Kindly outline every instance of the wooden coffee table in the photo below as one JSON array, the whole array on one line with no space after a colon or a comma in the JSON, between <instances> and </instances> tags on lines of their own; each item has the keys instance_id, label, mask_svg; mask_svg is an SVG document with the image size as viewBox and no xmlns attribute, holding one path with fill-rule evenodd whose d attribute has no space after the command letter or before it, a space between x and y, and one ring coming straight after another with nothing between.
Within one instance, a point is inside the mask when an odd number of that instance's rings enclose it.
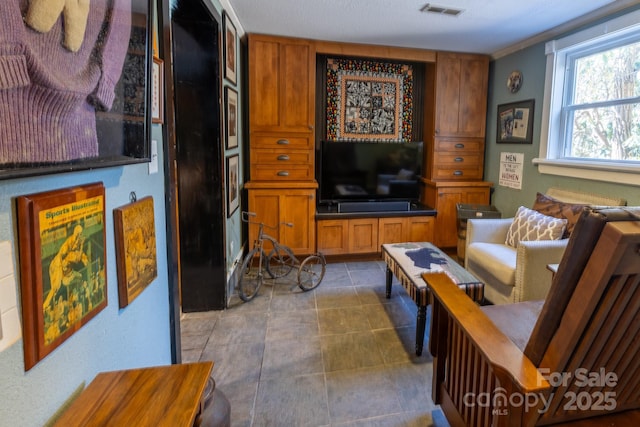
<instances>
[{"instance_id":1,"label":"wooden coffee table","mask_svg":"<svg viewBox=\"0 0 640 427\"><path fill-rule=\"evenodd\" d=\"M481 302L484 295L484 284L433 244L428 242L412 242L406 243L382 244L382 253L387 266L386 279L386 297L391 298L392 280L394 275L406 290L418 307L416 329L416 355L421 356L423 348L426 320L426 308L429 303L428 285L420 275L431 272L444 272L474 301Z\"/></svg>"}]
</instances>

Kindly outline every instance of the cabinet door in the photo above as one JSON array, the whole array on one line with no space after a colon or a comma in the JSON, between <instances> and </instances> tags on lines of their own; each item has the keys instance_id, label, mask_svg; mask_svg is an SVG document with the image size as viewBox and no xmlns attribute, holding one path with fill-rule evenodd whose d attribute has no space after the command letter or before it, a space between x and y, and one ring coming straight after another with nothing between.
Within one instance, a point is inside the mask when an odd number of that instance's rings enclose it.
<instances>
[{"instance_id":1,"label":"cabinet door","mask_svg":"<svg viewBox=\"0 0 640 427\"><path fill-rule=\"evenodd\" d=\"M378 242L378 218L369 218L367 219L353 219L349 220L349 247L348 253L352 254L361 253L370 253L379 252L380 250Z\"/></svg>"},{"instance_id":2,"label":"cabinet door","mask_svg":"<svg viewBox=\"0 0 640 427\"><path fill-rule=\"evenodd\" d=\"M385 243L397 243L406 242L408 239L407 230L408 222L408 218L404 217L398 217L396 218L380 218L378 230L379 244L381 245Z\"/></svg>"},{"instance_id":3,"label":"cabinet door","mask_svg":"<svg viewBox=\"0 0 640 427\"><path fill-rule=\"evenodd\" d=\"M264 229L268 234L278 239L282 243L288 246L297 254L309 254L315 252L315 190L311 189L256 189L248 191L248 199L249 211L257 213L253 221L264 222L268 227ZM257 236L258 226L250 223L249 230L249 244L252 245ZM293 227L287 227L281 222L288 222L293 223ZM271 248L267 246L264 250L268 252ZM268 228L274 226L278 228Z\"/></svg>"},{"instance_id":4,"label":"cabinet door","mask_svg":"<svg viewBox=\"0 0 640 427\"><path fill-rule=\"evenodd\" d=\"M488 75L488 58L484 56L448 53L438 53L436 64L436 95L435 118L435 136L481 137L485 137Z\"/></svg>"},{"instance_id":5,"label":"cabinet door","mask_svg":"<svg viewBox=\"0 0 640 427\"><path fill-rule=\"evenodd\" d=\"M301 40L267 36L249 36L249 119L251 132L294 132L311 133L313 129L315 110L315 57L309 43Z\"/></svg>"},{"instance_id":6,"label":"cabinet door","mask_svg":"<svg viewBox=\"0 0 640 427\"><path fill-rule=\"evenodd\" d=\"M431 216L421 216L419 217L413 217L407 218L407 241L412 242L434 242L434 235L435 217Z\"/></svg>"},{"instance_id":7,"label":"cabinet door","mask_svg":"<svg viewBox=\"0 0 640 427\"><path fill-rule=\"evenodd\" d=\"M435 235L436 246L443 247L457 247L457 209L456 205L459 203L480 204L489 204L489 187L466 187L462 185L459 187L451 187L437 188L436 202L437 218L437 223Z\"/></svg>"},{"instance_id":8,"label":"cabinet door","mask_svg":"<svg viewBox=\"0 0 640 427\"><path fill-rule=\"evenodd\" d=\"M348 252L349 238L349 231L348 220L322 220L317 222L317 245L318 251L326 255L345 254Z\"/></svg>"}]
</instances>

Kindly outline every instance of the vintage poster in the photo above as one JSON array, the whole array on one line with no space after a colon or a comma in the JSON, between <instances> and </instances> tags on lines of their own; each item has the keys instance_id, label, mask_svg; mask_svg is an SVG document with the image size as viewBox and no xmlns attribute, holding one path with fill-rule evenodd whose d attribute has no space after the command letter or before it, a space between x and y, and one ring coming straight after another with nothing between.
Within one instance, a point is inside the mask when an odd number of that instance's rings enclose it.
<instances>
[{"instance_id":1,"label":"vintage poster","mask_svg":"<svg viewBox=\"0 0 640 427\"><path fill-rule=\"evenodd\" d=\"M499 185L511 188L518 189L522 189L522 180L524 157L524 153L510 153L502 152L500 159L500 166Z\"/></svg>"},{"instance_id":2,"label":"vintage poster","mask_svg":"<svg viewBox=\"0 0 640 427\"><path fill-rule=\"evenodd\" d=\"M21 287L25 336L25 365L27 370L48 354L106 306L107 298L105 263L105 232L104 211L105 207L104 188L101 183L18 197Z\"/></svg>"}]
</instances>

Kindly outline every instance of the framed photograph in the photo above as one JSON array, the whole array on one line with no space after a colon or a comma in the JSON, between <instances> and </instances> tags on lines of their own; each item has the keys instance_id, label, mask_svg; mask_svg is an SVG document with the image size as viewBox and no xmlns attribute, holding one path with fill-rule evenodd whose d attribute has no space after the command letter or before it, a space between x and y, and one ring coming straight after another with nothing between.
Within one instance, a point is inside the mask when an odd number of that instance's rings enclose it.
<instances>
[{"instance_id":1,"label":"framed photograph","mask_svg":"<svg viewBox=\"0 0 640 427\"><path fill-rule=\"evenodd\" d=\"M497 118L497 143L514 143L531 144L532 140L534 109L534 99L518 102L498 105Z\"/></svg>"},{"instance_id":2,"label":"framed photograph","mask_svg":"<svg viewBox=\"0 0 640 427\"><path fill-rule=\"evenodd\" d=\"M28 370L49 354L107 306L107 297L105 235L105 192L102 182L17 197L18 233L25 369Z\"/></svg>"},{"instance_id":3,"label":"framed photograph","mask_svg":"<svg viewBox=\"0 0 640 427\"><path fill-rule=\"evenodd\" d=\"M224 64L225 68L224 77L234 84L237 82L236 75L237 68L236 51L236 38L237 34L235 26L227 14L223 12L224 41Z\"/></svg>"},{"instance_id":4,"label":"framed photograph","mask_svg":"<svg viewBox=\"0 0 640 427\"><path fill-rule=\"evenodd\" d=\"M156 57L153 58L152 77L151 108L152 123L164 123L164 78L163 61Z\"/></svg>"},{"instance_id":5,"label":"framed photograph","mask_svg":"<svg viewBox=\"0 0 640 427\"><path fill-rule=\"evenodd\" d=\"M37 45L27 42L27 47L38 60L37 64L47 64L44 70L35 70L36 62L28 61L7 87L3 87L7 100L0 115L0 134L4 135L0 157L0 179L65 172L149 161L149 140L151 120L151 81L152 57L150 0L108 2L102 7L90 7L85 27L65 25L66 13L56 19L63 22L48 28L40 18L47 12L25 14L24 23L31 31L48 33ZM0 30L0 39L13 40L12 26L2 26ZM41 9L50 7L47 2L33 2L29 9ZM35 75L41 76L33 81Z\"/></svg>"},{"instance_id":6,"label":"framed photograph","mask_svg":"<svg viewBox=\"0 0 640 427\"><path fill-rule=\"evenodd\" d=\"M239 155L234 155L227 158L226 168L227 172L226 186L227 190L227 217L231 217L231 216L239 206Z\"/></svg>"},{"instance_id":7,"label":"framed photograph","mask_svg":"<svg viewBox=\"0 0 640 427\"><path fill-rule=\"evenodd\" d=\"M116 260L118 276L119 307L123 308L130 304L157 276L156 235L155 231L153 198L149 196L125 206L114 209L115 244L116 248Z\"/></svg>"},{"instance_id":8,"label":"framed photograph","mask_svg":"<svg viewBox=\"0 0 640 427\"><path fill-rule=\"evenodd\" d=\"M225 141L226 149L232 149L238 147L238 93L234 90L228 87L225 90L225 120L226 124L225 126L226 130Z\"/></svg>"}]
</instances>

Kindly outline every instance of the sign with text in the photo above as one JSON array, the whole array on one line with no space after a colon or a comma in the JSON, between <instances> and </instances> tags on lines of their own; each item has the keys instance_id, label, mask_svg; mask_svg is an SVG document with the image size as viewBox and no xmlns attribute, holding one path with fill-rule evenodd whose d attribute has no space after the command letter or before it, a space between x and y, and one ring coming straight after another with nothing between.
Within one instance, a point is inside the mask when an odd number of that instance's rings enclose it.
<instances>
[{"instance_id":1,"label":"sign with text","mask_svg":"<svg viewBox=\"0 0 640 427\"><path fill-rule=\"evenodd\" d=\"M524 154L522 153L510 153L502 152L500 158L500 166L499 185L516 189L521 189L522 185Z\"/></svg>"}]
</instances>

